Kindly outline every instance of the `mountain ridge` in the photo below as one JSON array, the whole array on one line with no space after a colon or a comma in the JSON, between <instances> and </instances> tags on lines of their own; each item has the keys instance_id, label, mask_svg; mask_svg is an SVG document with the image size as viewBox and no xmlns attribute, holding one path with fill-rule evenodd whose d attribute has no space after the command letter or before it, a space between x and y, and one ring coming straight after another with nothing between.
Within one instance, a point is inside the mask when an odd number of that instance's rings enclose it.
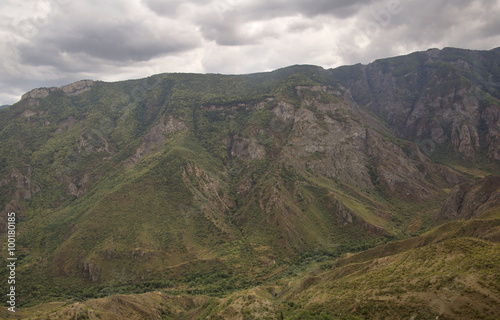
<instances>
[{"instance_id":1,"label":"mountain ridge","mask_svg":"<svg viewBox=\"0 0 500 320\"><path fill-rule=\"evenodd\" d=\"M23 257L19 272L31 283L24 283L19 291L26 303L39 303L51 297L100 297L115 293L118 287L140 293L144 286L167 287L171 282L178 286L201 279L217 284L205 289L208 295L244 289L254 282L261 283L278 273L285 273L308 256L333 258L422 233L456 217L455 211L445 210L443 204L463 207L465 203L485 202L483 213L474 219L492 219L498 216L496 197L486 195L487 176L499 174L500 138L500 90L496 84L500 74L498 50L474 51L449 48L440 51L430 50L367 64L328 69L307 65L292 66L270 72L245 75L159 74L142 79L114 82L84 80L58 88L38 88L26 93L18 103L0 112L0 201L2 215L15 210L19 217L19 250ZM1 219L0 232L6 232L6 223Z\"/></svg>"}]
</instances>

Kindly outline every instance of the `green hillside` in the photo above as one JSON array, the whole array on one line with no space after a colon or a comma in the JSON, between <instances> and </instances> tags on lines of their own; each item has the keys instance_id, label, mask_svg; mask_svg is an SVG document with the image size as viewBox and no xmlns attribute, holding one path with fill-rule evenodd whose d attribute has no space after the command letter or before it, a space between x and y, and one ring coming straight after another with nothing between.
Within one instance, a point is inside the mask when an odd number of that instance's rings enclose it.
<instances>
[{"instance_id":1,"label":"green hillside","mask_svg":"<svg viewBox=\"0 0 500 320\"><path fill-rule=\"evenodd\" d=\"M395 242L356 254L347 254L336 260L324 259L320 261L306 260L285 275L276 276L260 285L249 289L237 291L221 297L213 297L189 293L191 288L206 289L206 283L198 281L185 286L142 294L126 295L122 294L83 302L72 302L48 303L24 309L20 315L25 318L42 319L68 319L74 317L108 319L128 318L135 319L349 319L436 319L496 319L499 315L500 284L498 275L500 219L455 222L446 224L419 237Z\"/></svg>"},{"instance_id":2,"label":"green hillside","mask_svg":"<svg viewBox=\"0 0 500 320\"><path fill-rule=\"evenodd\" d=\"M442 313L424 300L445 293L438 287L439 278L455 274L450 282L462 291L469 285L496 296L480 305L484 318L497 315L491 306L498 302L497 271L487 266L466 268L475 260L496 261L500 180L494 177L500 169L500 92L494 79L499 79L499 52L447 49L376 61L368 66L359 65L329 70L314 66L294 66L266 73L243 75L160 74L144 79L110 83L86 80L58 88L39 88L26 93L18 103L0 111L0 233L7 233L6 212L16 212L18 273L17 300L19 309L34 310L62 300L76 310L90 307L88 299L100 298L96 311L119 294L135 294L129 299L145 299L160 311L159 303L167 303L173 311L167 315L226 318L225 309L256 318L268 317L311 318L352 316L360 318L409 316L472 315L464 306L445 306ZM272 295L256 299L269 310L261 314L252 308L256 301L242 301L239 295L264 291ZM414 278L408 273L422 262L426 267ZM476 295L464 290L467 300L478 301ZM480 224L480 236L467 229ZM448 222L460 218L475 219L470 222ZM2 243L2 257L7 258L6 242ZM7 277L8 268L1 268L0 278ZM468 231L462 234L454 229L459 225ZM371 266L384 258L384 267ZM390 256L380 253L392 247ZM147 294L162 289L162 295Z\"/></svg>"}]
</instances>

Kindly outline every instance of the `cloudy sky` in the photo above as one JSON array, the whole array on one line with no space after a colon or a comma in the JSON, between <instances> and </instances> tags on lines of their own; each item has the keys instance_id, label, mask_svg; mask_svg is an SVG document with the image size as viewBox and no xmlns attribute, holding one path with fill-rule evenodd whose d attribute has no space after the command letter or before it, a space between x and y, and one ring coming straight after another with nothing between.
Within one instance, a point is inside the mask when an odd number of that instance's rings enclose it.
<instances>
[{"instance_id":1,"label":"cloudy sky","mask_svg":"<svg viewBox=\"0 0 500 320\"><path fill-rule=\"evenodd\" d=\"M500 0L494 0L287 0L25 0L0 0L0 104L11 104L19 100L21 94L35 87L58 86L82 79L113 81L141 77L163 72L244 73L267 71L295 64L313 64L328 68L357 63L368 63L376 59L432 48L455 47L474 49L490 49L500 46Z\"/></svg>"}]
</instances>

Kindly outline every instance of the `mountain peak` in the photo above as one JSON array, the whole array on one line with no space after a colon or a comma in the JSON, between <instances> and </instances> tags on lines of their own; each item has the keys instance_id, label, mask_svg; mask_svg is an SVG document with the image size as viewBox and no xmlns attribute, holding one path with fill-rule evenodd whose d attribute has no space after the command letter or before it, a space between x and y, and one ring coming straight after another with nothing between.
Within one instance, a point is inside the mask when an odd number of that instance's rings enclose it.
<instances>
[{"instance_id":1,"label":"mountain peak","mask_svg":"<svg viewBox=\"0 0 500 320\"><path fill-rule=\"evenodd\" d=\"M81 80L70 84L64 85L60 87L48 87L36 88L22 95L21 100L32 99L38 99L47 97L51 93L60 90L68 95L76 95L90 89L94 82L93 80Z\"/></svg>"}]
</instances>

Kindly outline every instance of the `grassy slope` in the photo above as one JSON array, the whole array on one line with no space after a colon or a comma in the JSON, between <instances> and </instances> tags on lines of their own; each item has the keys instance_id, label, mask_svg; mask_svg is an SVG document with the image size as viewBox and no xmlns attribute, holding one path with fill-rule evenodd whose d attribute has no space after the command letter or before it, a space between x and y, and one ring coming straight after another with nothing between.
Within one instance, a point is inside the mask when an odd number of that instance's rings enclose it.
<instances>
[{"instance_id":1,"label":"grassy slope","mask_svg":"<svg viewBox=\"0 0 500 320\"><path fill-rule=\"evenodd\" d=\"M23 310L19 317L33 317L38 315L37 319L69 318L69 314L96 316L102 319L118 319L121 315L133 319L359 319L397 319L413 317L423 319L467 319L495 319L499 317L500 295L500 275L497 268L500 263L500 219L474 220L449 223L418 237L385 245L356 254L351 254L332 261L328 260L306 264L293 275L278 277L271 281L247 290L235 292L220 298L170 293L172 289L139 295L119 295L77 303L48 304Z\"/></svg>"}]
</instances>

